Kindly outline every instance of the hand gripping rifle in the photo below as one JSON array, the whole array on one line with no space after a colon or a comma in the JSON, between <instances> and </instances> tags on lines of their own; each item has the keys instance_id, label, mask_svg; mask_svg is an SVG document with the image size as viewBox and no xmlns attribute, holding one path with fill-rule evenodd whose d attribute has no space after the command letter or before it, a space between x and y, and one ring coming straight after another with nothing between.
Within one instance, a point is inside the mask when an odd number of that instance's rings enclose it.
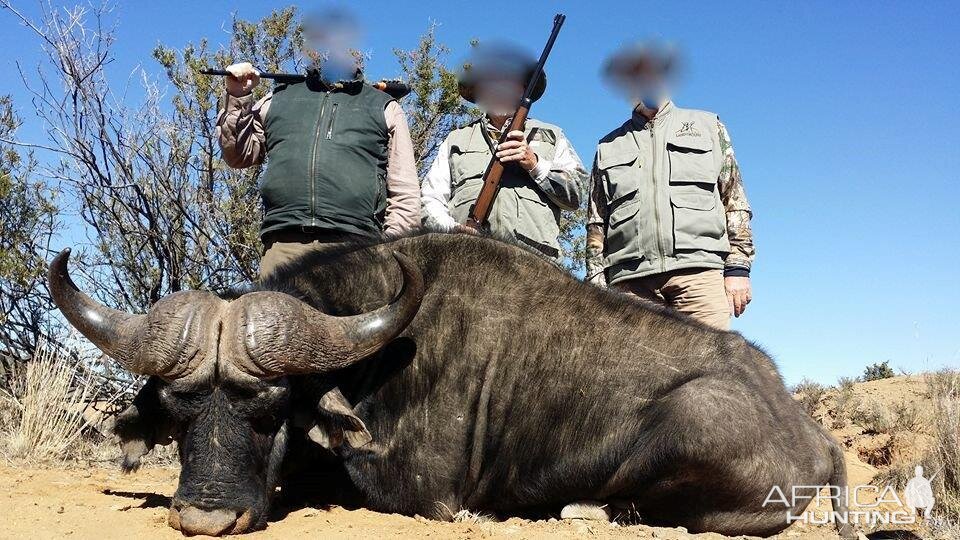
<instances>
[{"instance_id":1,"label":"hand gripping rifle","mask_svg":"<svg viewBox=\"0 0 960 540\"><path fill-rule=\"evenodd\" d=\"M506 141L508 133L518 130L523 130L532 102L531 96L540 79L543 75L544 66L566 17L562 13L555 15L553 28L539 59L538 63L527 84L523 95L509 125L503 130L498 142L498 146ZM505 166L497 158L494 152L483 176L483 184L476 200L470 210L467 225L477 229L485 227L498 192Z\"/></svg>"},{"instance_id":2,"label":"hand gripping rifle","mask_svg":"<svg viewBox=\"0 0 960 540\"><path fill-rule=\"evenodd\" d=\"M386 93L395 99L400 99L409 94L411 90L409 86L404 83L397 80L383 80L369 84L373 87ZM270 79L282 84L286 84L302 82L306 80L306 75L300 74L276 73L259 73L260 79ZM227 70L202 70L200 73L204 75L221 76L232 76Z\"/></svg>"}]
</instances>

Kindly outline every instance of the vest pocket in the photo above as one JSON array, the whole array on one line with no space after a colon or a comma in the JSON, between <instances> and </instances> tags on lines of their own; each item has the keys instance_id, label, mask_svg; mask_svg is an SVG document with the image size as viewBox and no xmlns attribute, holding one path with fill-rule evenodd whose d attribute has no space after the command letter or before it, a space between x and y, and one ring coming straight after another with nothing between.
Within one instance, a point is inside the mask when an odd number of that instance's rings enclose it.
<instances>
[{"instance_id":1,"label":"vest pocket","mask_svg":"<svg viewBox=\"0 0 960 540\"><path fill-rule=\"evenodd\" d=\"M619 206L609 215L605 249L606 254L604 262L605 266L609 267L631 259L643 259L643 251L640 247L640 232L635 219L642 203L638 200L634 199Z\"/></svg>"},{"instance_id":2,"label":"vest pocket","mask_svg":"<svg viewBox=\"0 0 960 540\"><path fill-rule=\"evenodd\" d=\"M715 184L719 176L719 172L713 150L713 144L710 138L703 136L699 137L675 137L667 143L667 147L670 166L670 183L708 183Z\"/></svg>"},{"instance_id":3,"label":"vest pocket","mask_svg":"<svg viewBox=\"0 0 960 540\"><path fill-rule=\"evenodd\" d=\"M622 138L608 145L602 146L597 161L597 168L602 170L606 181L606 192L608 205L613 206L618 201L634 194L639 188L640 175L638 171L639 167L639 149L632 139Z\"/></svg>"},{"instance_id":4,"label":"vest pocket","mask_svg":"<svg viewBox=\"0 0 960 540\"><path fill-rule=\"evenodd\" d=\"M465 223L472 205L478 196L482 186L482 182L479 177L471 179L465 179L455 187L448 206L452 217L459 223Z\"/></svg>"},{"instance_id":5,"label":"vest pocket","mask_svg":"<svg viewBox=\"0 0 960 540\"><path fill-rule=\"evenodd\" d=\"M529 188L520 187L513 190L517 197L517 216L513 231L516 237L523 242L531 245L549 256L557 258L560 253L558 240L559 230L558 222L559 213L553 208L536 192ZM500 195L508 195L503 191Z\"/></svg>"},{"instance_id":6,"label":"vest pocket","mask_svg":"<svg viewBox=\"0 0 960 540\"><path fill-rule=\"evenodd\" d=\"M729 245L726 238L725 216L717 193L705 190L697 186L677 186L671 188L670 200L673 211L675 250L702 250L714 252L729 252Z\"/></svg>"},{"instance_id":7,"label":"vest pocket","mask_svg":"<svg viewBox=\"0 0 960 540\"><path fill-rule=\"evenodd\" d=\"M471 179L483 177L482 176L490 160L490 153L485 151L463 150L452 148L450 157L451 161L451 175L454 188L461 186Z\"/></svg>"}]
</instances>

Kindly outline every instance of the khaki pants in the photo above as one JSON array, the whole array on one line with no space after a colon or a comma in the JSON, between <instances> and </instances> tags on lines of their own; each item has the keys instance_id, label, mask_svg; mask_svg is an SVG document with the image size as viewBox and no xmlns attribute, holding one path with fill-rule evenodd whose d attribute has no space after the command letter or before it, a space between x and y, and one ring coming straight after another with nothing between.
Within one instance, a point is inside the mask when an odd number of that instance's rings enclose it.
<instances>
[{"instance_id":1,"label":"khaki pants","mask_svg":"<svg viewBox=\"0 0 960 540\"><path fill-rule=\"evenodd\" d=\"M359 236L343 233L321 232L280 231L266 234L263 239L265 251L260 261L259 275L261 280L271 274L278 268L296 259L309 252L334 248L351 241L360 239Z\"/></svg>"},{"instance_id":2,"label":"khaki pants","mask_svg":"<svg viewBox=\"0 0 960 540\"><path fill-rule=\"evenodd\" d=\"M614 284L613 288L621 290L639 298L672 308L710 326L722 330L729 330L730 326L731 309L727 298L724 284L723 271L718 269L685 269L633 279Z\"/></svg>"}]
</instances>

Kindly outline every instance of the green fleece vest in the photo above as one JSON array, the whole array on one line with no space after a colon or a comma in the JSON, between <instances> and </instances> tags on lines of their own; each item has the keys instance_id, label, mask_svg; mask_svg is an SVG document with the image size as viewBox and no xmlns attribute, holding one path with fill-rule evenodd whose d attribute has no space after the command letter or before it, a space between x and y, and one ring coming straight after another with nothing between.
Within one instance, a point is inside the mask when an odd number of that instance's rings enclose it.
<instances>
[{"instance_id":1,"label":"green fleece vest","mask_svg":"<svg viewBox=\"0 0 960 540\"><path fill-rule=\"evenodd\" d=\"M727 236L725 214L719 191L718 180L723 158L718 135L718 117L712 113L675 107L671 104L649 129L631 119L602 139L598 146L597 167L604 184L608 214L604 258L608 283L686 268L721 268L730 248Z\"/></svg>"},{"instance_id":2,"label":"green fleece vest","mask_svg":"<svg viewBox=\"0 0 960 540\"><path fill-rule=\"evenodd\" d=\"M490 230L493 234L515 239L538 250L551 258L559 258L560 248L558 239L559 231L560 209L547 198L536 186L529 173L515 164L505 168L500 187L489 217ZM451 132L447 139L450 151L449 161L452 186L449 208L452 217L459 223L465 223L482 186L482 176L492 156L491 146L497 142L489 139L484 132L485 120L481 119ZM556 126L528 118L526 125L527 142L540 159L553 160L556 150L557 134L561 132Z\"/></svg>"},{"instance_id":3,"label":"green fleece vest","mask_svg":"<svg viewBox=\"0 0 960 540\"><path fill-rule=\"evenodd\" d=\"M386 201L387 150L389 135L383 111L392 97L365 84L353 84L344 89L330 91L311 81L278 86L274 91L265 122L267 169L260 188L264 209L261 235L276 230L309 227L356 234L377 235L381 233Z\"/></svg>"}]
</instances>

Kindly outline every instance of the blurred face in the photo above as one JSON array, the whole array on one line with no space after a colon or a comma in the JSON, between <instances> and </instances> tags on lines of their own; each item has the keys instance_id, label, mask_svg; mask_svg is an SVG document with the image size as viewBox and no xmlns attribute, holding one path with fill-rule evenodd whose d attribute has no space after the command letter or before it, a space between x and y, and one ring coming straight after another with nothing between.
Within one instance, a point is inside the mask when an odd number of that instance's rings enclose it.
<instances>
[{"instance_id":1,"label":"blurred face","mask_svg":"<svg viewBox=\"0 0 960 540\"><path fill-rule=\"evenodd\" d=\"M641 106L646 109L656 110L669 99L672 78L667 58L652 53L644 57L642 56L628 66L620 69L614 76L614 83L634 108Z\"/></svg>"},{"instance_id":2,"label":"blurred face","mask_svg":"<svg viewBox=\"0 0 960 540\"><path fill-rule=\"evenodd\" d=\"M488 115L496 117L509 116L515 112L520 99L523 95L524 87L523 83L515 79L507 77L496 77L483 80L477 84L475 91L476 102Z\"/></svg>"},{"instance_id":3,"label":"blurred face","mask_svg":"<svg viewBox=\"0 0 960 540\"><path fill-rule=\"evenodd\" d=\"M323 79L330 82L351 80L355 78L358 65L356 53L360 36L360 29L351 15L345 12L335 11L308 16L305 20L303 33L304 37L303 55L319 68Z\"/></svg>"}]
</instances>

